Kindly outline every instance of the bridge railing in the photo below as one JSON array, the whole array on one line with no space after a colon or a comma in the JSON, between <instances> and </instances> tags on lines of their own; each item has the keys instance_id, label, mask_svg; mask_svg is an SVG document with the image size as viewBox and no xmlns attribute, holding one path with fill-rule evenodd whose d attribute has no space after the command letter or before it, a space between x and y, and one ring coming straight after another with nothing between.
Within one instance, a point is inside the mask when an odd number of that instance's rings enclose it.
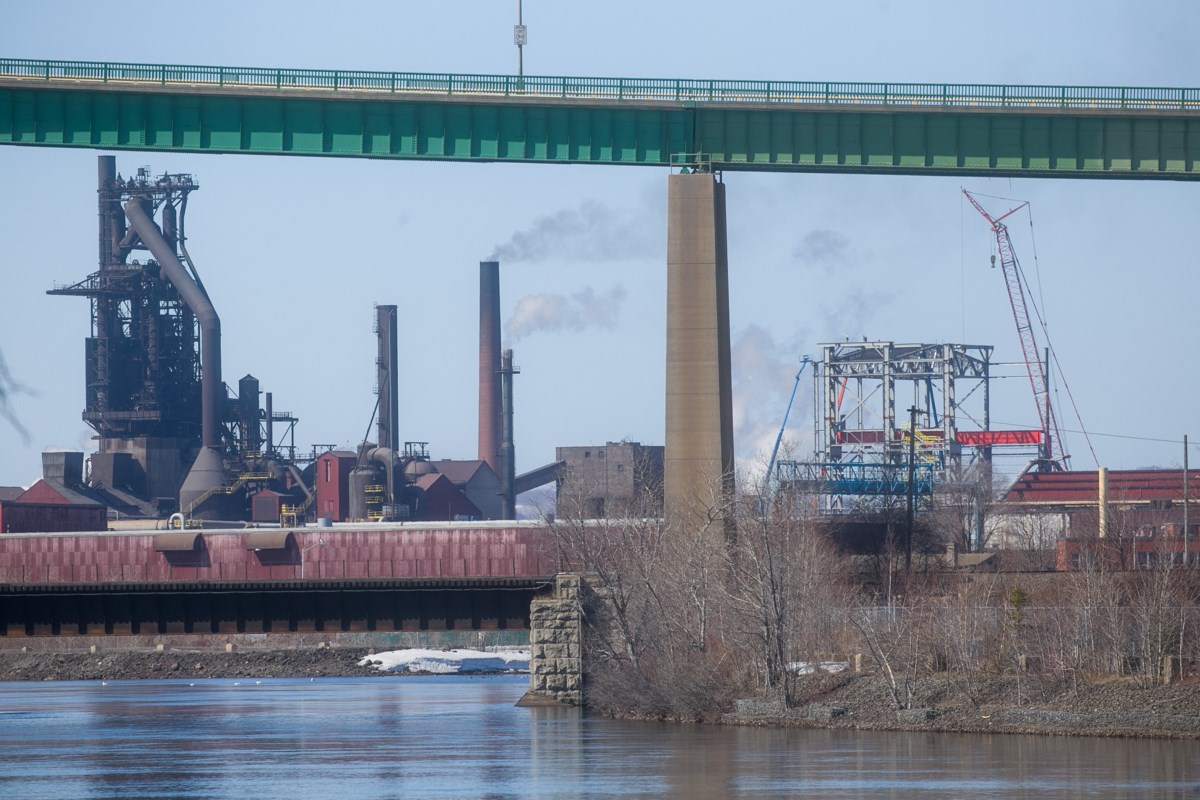
<instances>
[{"instance_id":1,"label":"bridge railing","mask_svg":"<svg viewBox=\"0 0 1200 800\"><path fill-rule=\"evenodd\" d=\"M1200 110L1200 88L826 82L628 78L390 72L183 65L159 65L113 62L0 59L0 78L58 81L296 90L323 90L352 93L427 94L474 96L509 96L536 99L606 100L624 102L764 103L848 106L1048 108L1140 110Z\"/></svg>"}]
</instances>

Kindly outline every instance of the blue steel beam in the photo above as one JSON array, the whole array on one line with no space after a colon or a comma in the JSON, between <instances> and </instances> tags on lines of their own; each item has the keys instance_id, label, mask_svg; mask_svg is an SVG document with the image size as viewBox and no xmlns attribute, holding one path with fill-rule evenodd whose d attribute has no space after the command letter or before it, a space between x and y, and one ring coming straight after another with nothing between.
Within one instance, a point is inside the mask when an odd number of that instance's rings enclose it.
<instances>
[{"instance_id":1,"label":"blue steel beam","mask_svg":"<svg viewBox=\"0 0 1200 800\"><path fill-rule=\"evenodd\" d=\"M774 82L424 74L38 61L0 59L0 144L146 150L447 160L638 165L705 164L720 170L804 171L1173 179L1200 178L1200 89Z\"/></svg>"}]
</instances>

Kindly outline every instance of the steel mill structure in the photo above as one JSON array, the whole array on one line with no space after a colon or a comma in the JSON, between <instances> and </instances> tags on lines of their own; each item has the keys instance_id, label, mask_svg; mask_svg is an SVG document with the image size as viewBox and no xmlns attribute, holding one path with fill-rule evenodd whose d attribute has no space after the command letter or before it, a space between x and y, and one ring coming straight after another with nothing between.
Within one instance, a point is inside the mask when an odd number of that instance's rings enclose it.
<instances>
[{"instance_id":1,"label":"steel mill structure","mask_svg":"<svg viewBox=\"0 0 1200 800\"><path fill-rule=\"evenodd\" d=\"M185 223L189 195L200 187L190 174L152 175L143 167L127 178L118 173L114 156L101 155L98 162L99 269L79 283L52 288L51 295L86 297L91 307L91 334L86 341L84 419L97 433L98 451L85 462L82 452L49 459L41 482L7 502L5 531L95 527L91 511L68 511L68 506L110 508L123 516L265 522L297 525L308 519L367 522L514 519L516 493L556 480L557 463L517 477L515 470L512 350L501 351L499 263L481 262L480 322L479 457L475 460L433 460L424 441L401 441L398 409L400 360L397 305L376 304L376 403L372 415L378 441L363 440L352 452L318 445L306 456L295 449L295 415L274 410L272 396L249 374L240 379L235 394L222 379L220 318L186 246ZM276 424L287 425L278 440ZM57 503L61 520L51 519Z\"/></svg>"}]
</instances>

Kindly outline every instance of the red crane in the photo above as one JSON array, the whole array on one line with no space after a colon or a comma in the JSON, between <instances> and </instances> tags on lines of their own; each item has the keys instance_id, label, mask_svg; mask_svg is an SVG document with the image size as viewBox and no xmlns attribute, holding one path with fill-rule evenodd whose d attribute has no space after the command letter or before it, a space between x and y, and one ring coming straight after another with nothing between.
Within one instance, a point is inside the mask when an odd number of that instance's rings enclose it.
<instances>
[{"instance_id":1,"label":"red crane","mask_svg":"<svg viewBox=\"0 0 1200 800\"><path fill-rule=\"evenodd\" d=\"M1069 456L1055 457L1054 446L1061 446L1061 439L1054 413L1048 386L1047 365L1040 356L1038 342L1031 321L1026 299L1024 282L1007 227L1002 221L1027 206L1026 201L995 218L965 188L963 193L972 205L989 223L995 237L1008 293L1027 370L1031 383L1044 438L1040 455L1044 468L1055 470L1066 468Z\"/></svg>"}]
</instances>

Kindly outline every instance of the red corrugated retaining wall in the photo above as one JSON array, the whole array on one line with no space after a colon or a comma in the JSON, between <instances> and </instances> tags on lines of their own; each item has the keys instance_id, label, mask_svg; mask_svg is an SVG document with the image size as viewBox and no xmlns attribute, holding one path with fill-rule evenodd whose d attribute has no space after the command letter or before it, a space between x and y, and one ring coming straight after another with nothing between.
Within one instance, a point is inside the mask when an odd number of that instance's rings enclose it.
<instances>
[{"instance_id":1,"label":"red corrugated retaining wall","mask_svg":"<svg viewBox=\"0 0 1200 800\"><path fill-rule=\"evenodd\" d=\"M557 572L545 528L530 526L483 528L338 530L334 529L307 529L293 532L294 545L286 550L248 551L245 540L250 530L203 532L200 552L156 552L156 533L41 534L0 536L0 584L218 582L251 582L314 579L324 580L548 577Z\"/></svg>"}]
</instances>

